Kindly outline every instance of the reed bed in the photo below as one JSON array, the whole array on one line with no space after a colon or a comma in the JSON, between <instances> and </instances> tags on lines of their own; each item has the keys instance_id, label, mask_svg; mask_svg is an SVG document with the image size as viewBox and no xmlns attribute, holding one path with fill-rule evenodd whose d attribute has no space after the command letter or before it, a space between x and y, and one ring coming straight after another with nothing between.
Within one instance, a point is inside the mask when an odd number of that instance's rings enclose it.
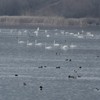
<instances>
[{"instance_id":1,"label":"reed bed","mask_svg":"<svg viewBox=\"0 0 100 100\"><path fill-rule=\"evenodd\" d=\"M34 26L49 27L60 27L75 26L83 26L96 25L100 25L100 19L98 18L72 18L56 17L55 15L55 17L39 16L0 16L0 26L18 26L18 25L22 26L20 25L25 26Z\"/></svg>"}]
</instances>

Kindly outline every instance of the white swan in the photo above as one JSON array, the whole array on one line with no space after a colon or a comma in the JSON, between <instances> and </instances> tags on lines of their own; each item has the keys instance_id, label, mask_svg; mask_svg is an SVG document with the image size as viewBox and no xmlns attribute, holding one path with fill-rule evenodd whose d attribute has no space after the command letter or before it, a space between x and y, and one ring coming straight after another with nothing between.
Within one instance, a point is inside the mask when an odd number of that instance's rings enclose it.
<instances>
[{"instance_id":1,"label":"white swan","mask_svg":"<svg viewBox=\"0 0 100 100\"><path fill-rule=\"evenodd\" d=\"M81 35L76 36L79 38L85 38L83 37L85 36Z\"/></svg>"},{"instance_id":2,"label":"white swan","mask_svg":"<svg viewBox=\"0 0 100 100\"><path fill-rule=\"evenodd\" d=\"M25 30L24 29L24 33L27 33L29 31Z\"/></svg>"},{"instance_id":3,"label":"white swan","mask_svg":"<svg viewBox=\"0 0 100 100\"><path fill-rule=\"evenodd\" d=\"M53 48L52 46L47 46L46 42L45 44L45 49L50 50L54 49Z\"/></svg>"},{"instance_id":4,"label":"white swan","mask_svg":"<svg viewBox=\"0 0 100 100\"><path fill-rule=\"evenodd\" d=\"M47 30L45 30L45 33L47 33Z\"/></svg>"},{"instance_id":5,"label":"white swan","mask_svg":"<svg viewBox=\"0 0 100 100\"><path fill-rule=\"evenodd\" d=\"M36 37L38 37L38 31L33 32L35 33Z\"/></svg>"},{"instance_id":6,"label":"white swan","mask_svg":"<svg viewBox=\"0 0 100 100\"><path fill-rule=\"evenodd\" d=\"M41 29L38 27L37 30L38 31Z\"/></svg>"},{"instance_id":7,"label":"white swan","mask_svg":"<svg viewBox=\"0 0 100 100\"><path fill-rule=\"evenodd\" d=\"M76 33L78 34L74 34L75 37L80 38L84 38L84 36L79 33L81 32Z\"/></svg>"},{"instance_id":8,"label":"white swan","mask_svg":"<svg viewBox=\"0 0 100 100\"><path fill-rule=\"evenodd\" d=\"M82 30L81 32L83 35L84 31L84 30Z\"/></svg>"},{"instance_id":9,"label":"white swan","mask_svg":"<svg viewBox=\"0 0 100 100\"><path fill-rule=\"evenodd\" d=\"M80 35L80 32L78 32L78 35Z\"/></svg>"},{"instance_id":10,"label":"white swan","mask_svg":"<svg viewBox=\"0 0 100 100\"><path fill-rule=\"evenodd\" d=\"M74 35L74 33L69 33L70 35Z\"/></svg>"},{"instance_id":11,"label":"white swan","mask_svg":"<svg viewBox=\"0 0 100 100\"><path fill-rule=\"evenodd\" d=\"M73 44L72 44L68 47L72 48L76 48L77 46Z\"/></svg>"},{"instance_id":12,"label":"white swan","mask_svg":"<svg viewBox=\"0 0 100 100\"><path fill-rule=\"evenodd\" d=\"M94 37L94 35L90 32L85 33L88 35L86 36Z\"/></svg>"},{"instance_id":13,"label":"white swan","mask_svg":"<svg viewBox=\"0 0 100 100\"><path fill-rule=\"evenodd\" d=\"M48 38L51 36L48 34L45 36Z\"/></svg>"},{"instance_id":14,"label":"white swan","mask_svg":"<svg viewBox=\"0 0 100 100\"><path fill-rule=\"evenodd\" d=\"M22 44L26 42L18 39L18 44Z\"/></svg>"},{"instance_id":15,"label":"white swan","mask_svg":"<svg viewBox=\"0 0 100 100\"><path fill-rule=\"evenodd\" d=\"M65 33L65 31L63 30L61 30L61 34L64 35Z\"/></svg>"},{"instance_id":16,"label":"white swan","mask_svg":"<svg viewBox=\"0 0 100 100\"><path fill-rule=\"evenodd\" d=\"M35 32L34 30L34 32L37 38L38 36L39 30L39 26Z\"/></svg>"},{"instance_id":17,"label":"white swan","mask_svg":"<svg viewBox=\"0 0 100 100\"><path fill-rule=\"evenodd\" d=\"M25 41L19 40L19 35L23 35L22 34L20 30L18 33L18 44L22 44L26 42Z\"/></svg>"},{"instance_id":18,"label":"white swan","mask_svg":"<svg viewBox=\"0 0 100 100\"><path fill-rule=\"evenodd\" d=\"M34 44L30 42L29 41L29 40L27 40L27 46L32 46Z\"/></svg>"},{"instance_id":19,"label":"white swan","mask_svg":"<svg viewBox=\"0 0 100 100\"><path fill-rule=\"evenodd\" d=\"M60 46L60 44L56 43L55 44L55 39L53 44L55 48L56 47Z\"/></svg>"},{"instance_id":20,"label":"white swan","mask_svg":"<svg viewBox=\"0 0 100 100\"><path fill-rule=\"evenodd\" d=\"M61 49L64 50L68 50L68 45L65 45L61 46Z\"/></svg>"},{"instance_id":21,"label":"white swan","mask_svg":"<svg viewBox=\"0 0 100 100\"><path fill-rule=\"evenodd\" d=\"M42 43L37 43L37 40L35 40L35 46L42 46L44 44Z\"/></svg>"}]
</instances>

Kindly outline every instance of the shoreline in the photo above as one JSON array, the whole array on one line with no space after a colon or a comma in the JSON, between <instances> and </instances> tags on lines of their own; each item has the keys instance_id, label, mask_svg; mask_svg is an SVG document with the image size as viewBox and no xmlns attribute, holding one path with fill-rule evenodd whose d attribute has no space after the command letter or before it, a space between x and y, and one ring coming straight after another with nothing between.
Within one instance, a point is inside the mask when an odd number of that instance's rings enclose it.
<instances>
[{"instance_id":1,"label":"shoreline","mask_svg":"<svg viewBox=\"0 0 100 100\"><path fill-rule=\"evenodd\" d=\"M0 28L31 28L35 27L34 28L38 27L43 28L59 28L74 27L78 27L83 28L81 27L85 28L83 27L88 27L92 26L90 27L100 26L100 19L98 18L69 18L57 17L53 17L37 16L0 16Z\"/></svg>"}]
</instances>

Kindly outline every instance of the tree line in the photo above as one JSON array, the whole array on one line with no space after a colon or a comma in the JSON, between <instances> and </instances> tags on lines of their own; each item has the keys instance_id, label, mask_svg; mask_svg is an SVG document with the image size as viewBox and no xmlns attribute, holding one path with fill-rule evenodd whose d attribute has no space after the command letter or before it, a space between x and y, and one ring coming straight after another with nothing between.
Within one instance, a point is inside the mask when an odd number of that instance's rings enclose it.
<instances>
[{"instance_id":1,"label":"tree line","mask_svg":"<svg viewBox=\"0 0 100 100\"><path fill-rule=\"evenodd\" d=\"M0 0L0 16L6 16L4 15L11 16L23 16L21 15L29 16L33 16L37 15L42 16L62 16L66 18L74 18L91 17L100 17L100 0Z\"/></svg>"}]
</instances>

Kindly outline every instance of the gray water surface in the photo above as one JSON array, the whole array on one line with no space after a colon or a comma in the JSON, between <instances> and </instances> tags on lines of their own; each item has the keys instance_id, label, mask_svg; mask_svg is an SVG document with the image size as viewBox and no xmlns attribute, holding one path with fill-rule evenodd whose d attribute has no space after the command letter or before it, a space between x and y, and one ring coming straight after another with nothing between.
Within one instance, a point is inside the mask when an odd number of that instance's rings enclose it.
<instances>
[{"instance_id":1,"label":"gray water surface","mask_svg":"<svg viewBox=\"0 0 100 100\"><path fill-rule=\"evenodd\" d=\"M0 29L0 100L100 100L100 37L99 30L83 30L85 31L77 30L56 30L58 29L52 30L38 30L36 35L36 29ZM68 46L65 49L64 48L63 50L64 46ZM37 43L41 43L40 45ZM59 46L56 45L59 44ZM55 40L55 45L54 43Z\"/></svg>"}]
</instances>

